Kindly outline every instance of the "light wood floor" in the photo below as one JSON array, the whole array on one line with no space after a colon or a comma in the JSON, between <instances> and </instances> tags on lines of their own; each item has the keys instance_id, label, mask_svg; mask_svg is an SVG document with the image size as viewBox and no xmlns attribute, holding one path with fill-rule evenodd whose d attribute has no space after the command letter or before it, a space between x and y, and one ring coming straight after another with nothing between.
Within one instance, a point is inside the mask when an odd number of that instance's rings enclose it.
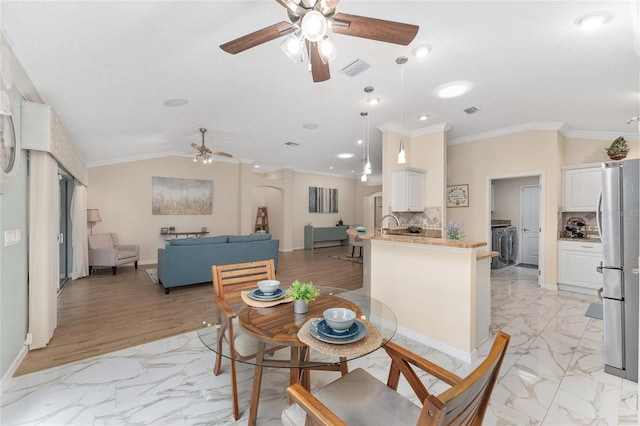
<instances>
[{"instance_id":1,"label":"light wood floor","mask_svg":"<svg viewBox=\"0 0 640 426\"><path fill-rule=\"evenodd\" d=\"M86 278L67 282L58 298L58 326L50 343L44 348L30 351L17 370L16 376L149 342L195 330L198 317L213 304L212 283L171 289L171 294L166 295L162 286L153 284L145 270L157 265L140 265L137 271L132 266L118 267L117 275L113 276L110 268L102 269ZM286 286L296 279L311 281L317 285L356 289L362 287L362 264L333 258L332 255L350 254L349 247L331 247L312 250L300 250L279 254L278 279Z\"/></svg>"}]
</instances>

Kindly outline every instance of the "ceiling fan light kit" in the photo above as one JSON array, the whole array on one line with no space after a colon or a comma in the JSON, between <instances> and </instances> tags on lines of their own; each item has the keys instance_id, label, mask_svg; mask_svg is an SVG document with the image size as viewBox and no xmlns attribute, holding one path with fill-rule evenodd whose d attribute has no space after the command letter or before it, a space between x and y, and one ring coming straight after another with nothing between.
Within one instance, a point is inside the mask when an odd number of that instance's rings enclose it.
<instances>
[{"instance_id":1,"label":"ceiling fan light kit","mask_svg":"<svg viewBox=\"0 0 640 426\"><path fill-rule=\"evenodd\" d=\"M225 152L213 151L205 146L204 136L207 131L207 128L199 128L202 135L202 142L200 146L194 143L191 144L192 147L198 151L194 158L193 162L201 162L204 164L208 164L213 162L212 156L216 155L221 156L232 158L232 155Z\"/></svg>"},{"instance_id":2,"label":"ceiling fan light kit","mask_svg":"<svg viewBox=\"0 0 640 426\"><path fill-rule=\"evenodd\" d=\"M282 50L295 62L304 62L304 51L306 46L309 65L313 81L320 82L330 80L330 75L328 63L336 57L337 47L327 34L329 29L334 33L407 46L415 37L419 29L416 25L340 13L334 11L339 0L275 0L286 9L291 23L281 22L259 30L225 43L220 46L225 52L235 54L283 36L289 36L281 45Z\"/></svg>"}]
</instances>

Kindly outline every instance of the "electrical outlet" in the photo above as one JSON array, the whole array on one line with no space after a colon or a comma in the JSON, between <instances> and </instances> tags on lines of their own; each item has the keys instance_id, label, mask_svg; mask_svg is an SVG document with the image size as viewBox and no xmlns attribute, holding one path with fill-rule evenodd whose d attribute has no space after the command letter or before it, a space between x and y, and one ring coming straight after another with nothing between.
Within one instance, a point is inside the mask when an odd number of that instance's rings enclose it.
<instances>
[{"instance_id":1,"label":"electrical outlet","mask_svg":"<svg viewBox=\"0 0 640 426\"><path fill-rule=\"evenodd\" d=\"M21 231L20 229L16 229L15 231L16 237L16 244L21 243Z\"/></svg>"},{"instance_id":2,"label":"electrical outlet","mask_svg":"<svg viewBox=\"0 0 640 426\"><path fill-rule=\"evenodd\" d=\"M17 238L21 231L17 230L6 230L4 234L4 243L5 247L11 246L17 244L19 242Z\"/></svg>"}]
</instances>

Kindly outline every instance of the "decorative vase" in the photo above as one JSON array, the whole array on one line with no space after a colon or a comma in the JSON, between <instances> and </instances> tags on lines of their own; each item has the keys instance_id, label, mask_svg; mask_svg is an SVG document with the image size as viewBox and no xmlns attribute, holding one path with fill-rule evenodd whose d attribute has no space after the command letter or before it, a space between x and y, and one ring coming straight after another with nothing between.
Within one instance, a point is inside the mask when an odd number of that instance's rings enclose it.
<instances>
[{"instance_id":1,"label":"decorative vase","mask_svg":"<svg viewBox=\"0 0 640 426\"><path fill-rule=\"evenodd\" d=\"M308 312L308 302L307 302L303 300L294 300L293 305L295 315L296 314L304 314Z\"/></svg>"},{"instance_id":2,"label":"decorative vase","mask_svg":"<svg viewBox=\"0 0 640 426\"><path fill-rule=\"evenodd\" d=\"M626 158L627 154L626 152L620 152L618 153L610 154L609 157L612 160L621 160L625 158Z\"/></svg>"}]
</instances>

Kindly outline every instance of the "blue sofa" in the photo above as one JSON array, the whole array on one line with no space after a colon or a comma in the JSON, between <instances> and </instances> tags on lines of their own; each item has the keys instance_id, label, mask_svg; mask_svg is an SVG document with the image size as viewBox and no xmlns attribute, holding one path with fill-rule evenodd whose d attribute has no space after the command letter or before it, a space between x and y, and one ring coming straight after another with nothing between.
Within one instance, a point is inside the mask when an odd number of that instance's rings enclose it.
<instances>
[{"instance_id":1,"label":"blue sofa","mask_svg":"<svg viewBox=\"0 0 640 426\"><path fill-rule=\"evenodd\" d=\"M221 265L273 259L276 271L278 267L278 258L279 240L271 240L271 234L252 234L250 235L228 235L199 238L189 238L165 240L165 247L158 250L158 261L157 274L159 282L165 289L165 293L169 294L171 288L199 283L212 282L212 273L211 266L215 264Z\"/></svg>"}]
</instances>

